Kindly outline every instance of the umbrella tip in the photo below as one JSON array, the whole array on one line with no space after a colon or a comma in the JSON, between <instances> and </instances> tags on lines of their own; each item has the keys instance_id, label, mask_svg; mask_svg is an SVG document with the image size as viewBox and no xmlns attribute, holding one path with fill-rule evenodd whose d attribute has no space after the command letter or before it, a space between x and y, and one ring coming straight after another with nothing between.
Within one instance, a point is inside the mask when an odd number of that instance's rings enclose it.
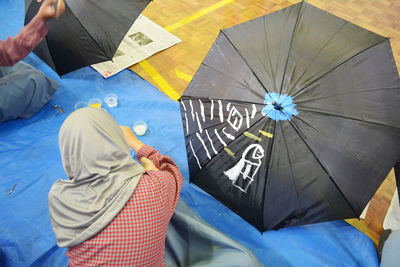
<instances>
[{"instance_id":1,"label":"umbrella tip","mask_svg":"<svg viewBox=\"0 0 400 267\"><path fill-rule=\"evenodd\" d=\"M281 110L284 108L282 106L275 101L273 101L272 104L276 110Z\"/></svg>"}]
</instances>

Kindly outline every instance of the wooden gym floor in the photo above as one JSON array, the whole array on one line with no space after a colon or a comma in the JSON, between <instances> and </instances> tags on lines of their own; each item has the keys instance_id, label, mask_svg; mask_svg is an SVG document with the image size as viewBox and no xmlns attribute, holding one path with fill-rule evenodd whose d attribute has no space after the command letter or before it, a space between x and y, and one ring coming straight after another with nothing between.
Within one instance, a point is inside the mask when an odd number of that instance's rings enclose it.
<instances>
[{"instance_id":1,"label":"wooden gym floor","mask_svg":"<svg viewBox=\"0 0 400 267\"><path fill-rule=\"evenodd\" d=\"M227 28L249 20L286 7L299 2L299 0L163 0L155 0L144 10L143 14L182 40L182 42L143 61L130 68L172 98L176 100L181 96L218 34L220 29ZM391 43L398 70L400 66L400 0L306 0L311 4L362 27L379 34L391 38ZM392 196L395 189L395 182L393 169L372 200L365 220L352 219L347 221L368 235L377 245L382 229L382 224Z\"/></svg>"}]
</instances>

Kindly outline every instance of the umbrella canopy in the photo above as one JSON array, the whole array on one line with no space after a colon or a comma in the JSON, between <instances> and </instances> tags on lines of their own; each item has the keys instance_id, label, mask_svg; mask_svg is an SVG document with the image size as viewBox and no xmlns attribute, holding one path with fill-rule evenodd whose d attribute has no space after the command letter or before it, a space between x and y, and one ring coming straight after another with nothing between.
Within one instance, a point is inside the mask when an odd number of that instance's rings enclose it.
<instances>
[{"instance_id":1,"label":"umbrella canopy","mask_svg":"<svg viewBox=\"0 0 400 267\"><path fill-rule=\"evenodd\" d=\"M48 34L44 40L34 49L34 53L37 55L60 75L67 73L82 67L105 61L111 60L125 35L141 12L148 4L150 0L65 0L66 7L65 11L59 19L55 20L51 20L46 23L50 29ZM41 4L34 0L25 0L25 25L30 22L37 13Z\"/></svg>"},{"instance_id":2,"label":"umbrella canopy","mask_svg":"<svg viewBox=\"0 0 400 267\"><path fill-rule=\"evenodd\" d=\"M330 220L358 217L381 183L400 156L400 82L388 39L368 31L303 2L233 27L222 30L181 98L181 109L191 181L206 191L256 227L261 231Z\"/></svg>"}]
</instances>

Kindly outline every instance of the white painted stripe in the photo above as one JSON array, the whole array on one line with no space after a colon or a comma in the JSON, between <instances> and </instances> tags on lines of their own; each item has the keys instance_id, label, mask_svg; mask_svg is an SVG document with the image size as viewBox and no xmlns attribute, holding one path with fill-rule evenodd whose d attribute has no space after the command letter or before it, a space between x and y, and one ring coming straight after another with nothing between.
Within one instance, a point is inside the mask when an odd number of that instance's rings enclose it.
<instances>
[{"instance_id":1,"label":"white painted stripe","mask_svg":"<svg viewBox=\"0 0 400 267\"><path fill-rule=\"evenodd\" d=\"M227 111L231 110L230 109L231 103L228 103L227 107L226 108Z\"/></svg>"},{"instance_id":2,"label":"white painted stripe","mask_svg":"<svg viewBox=\"0 0 400 267\"><path fill-rule=\"evenodd\" d=\"M198 126L200 133L204 132L203 131L202 128L198 115L197 111L196 114L196 115Z\"/></svg>"},{"instance_id":3,"label":"white painted stripe","mask_svg":"<svg viewBox=\"0 0 400 267\"><path fill-rule=\"evenodd\" d=\"M207 130L207 128L205 131L206 133L212 148L215 154L218 154L218 150L217 152L216 150L211 139Z\"/></svg>"},{"instance_id":4,"label":"white painted stripe","mask_svg":"<svg viewBox=\"0 0 400 267\"><path fill-rule=\"evenodd\" d=\"M235 140L235 137L234 136L230 134L225 132L226 127L225 126L222 130L222 131L225 135L225 136L231 140Z\"/></svg>"},{"instance_id":5,"label":"white painted stripe","mask_svg":"<svg viewBox=\"0 0 400 267\"><path fill-rule=\"evenodd\" d=\"M218 133L217 129L214 129L215 133L217 137L224 147L227 147L227 145L223 140Z\"/></svg>"},{"instance_id":6,"label":"white painted stripe","mask_svg":"<svg viewBox=\"0 0 400 267\"><path fill-rule=\"evenodd\" d=\"M181 103L184 109L185 112L186 110L186 108L184 103L182 99Z\"/></svg>"},{"instance_id":7,"label":"white painted stripe","mask_svg":"<svg viewBox=\"0 0 400 267\"><path fill-rule=\"evenodd\" d=\"M189 134L189 128L187 114L185 111L185 116L186 128L186 132L188 136Z\"/></svg>"},{"instance_id":8,"label":"white painted stripe","mask_svg":"<svg viewBox=\"0 0 400 267\"><path fill-rule=\"evenodd\" d=\"M207 155L208 158L211 159L211 157L207 148L203 140L198 132L197 131L196 135L198 139L199 139L202 144L205 151L206 151Z\"/></svg>"},{"instance_id":9,"label":"white painted stripe","mask_svg":"<svg viewBox=\"0 0 400 267\"><path fill-rule=\"evenodd\" d=\"M213 120L213 114L214 106L214 102L215 101L211 100L211 111L210 109L211 113L211 120Z\"/></svg>"},{"instance_id":10,"label":"white painted stripe","mask_svg":"<svg viewBox=\"0 0 400 267\"><path fill-rule=\"evenodd\" d=\"M221 100L218 100L219 106L219 112L220 122L223 122L223 108Z\"/></svg>"},{"instance_id":11,"label":"white painted stripe","mask_svg":"<svg viewBox=\"0 0 400 267\"><path fill-rule=\"evenodd\" d=\"M252 106L252 110L251 119L253 119L254 118L257 111L256 106L254 103Z\"/></svg>"},{"instance_id":12,"label":"white painted stripe","mask_svg":"<svg viewBox=\"0 0 400 267\"><path fill-rule=\"evenodd\" d=\"M205 122L205 121L204 106L201 100L199 99L198 99L200 103L201 117L202 115L203 122Z\"/></svg>"},{"instance_id":13,"label":"white painted stripe","mask_svg":"<svg viewBox=\"0 0 400 267\"><path fill-rule=\"evenodd\" d=\"M202 169L202 165L201 167L199 160L194 151L191 140L189 141L190 145L190 146L192 150L192 152L197 161L199 168Z\"/></svg>"},{"instance_id":14,"label":"white painted stripe","mask_svg":"<svg viewBox=\"0 0 400 267\"><path fill-rule=\"evenodd\" d=\"M195 118L194 113L192 100L191 99L189 100L191 108L192 119L195 120Z\"/></svg>"},{"instance_id":15,"label":"white painted stripe","mask_svg":"<svg viewBox=\"0 0 400 267\"><path fill-rule=\"evenodd\" d=\"M246 113L246 120L247 128L250 128L250 122L249 113L247 109L248 108L245 109Z\"/></svg>"}]
</instances>

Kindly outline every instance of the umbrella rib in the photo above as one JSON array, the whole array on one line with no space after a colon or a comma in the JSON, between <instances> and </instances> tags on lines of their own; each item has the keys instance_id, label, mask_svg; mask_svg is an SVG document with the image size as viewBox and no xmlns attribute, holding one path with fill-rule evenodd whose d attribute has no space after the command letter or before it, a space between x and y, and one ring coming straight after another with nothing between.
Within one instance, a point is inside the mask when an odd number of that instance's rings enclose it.
<instances>
[{"instance_id":1,"label":"umbrella rib","mask_svg":"<svg viewBox=\"0 0 400 267\"><path fill-rule=\"evenodd\" d=\"M200 64L202 65L216 71L224 76L229 78L239 84L243 86L241 87L243 88L235 86L239 89L242 90L248 89L256 95L262 98L265 96L257 94L257 92L252 90L248 85L238 81L232 77L219 70L216 68L204 63L204 62ZM264 87L263 85L262 87ZM253 73L254 75L254 72Z\"/></svg>"},{"instance_id":2,"label":"umbrella rib","mask_svg":"<svg viewBox=\"0 0 400 267\"><path fill-rule=\"evenodd\" d=\"M301 7L297 16L296 22L294 27L288 51L288 55L286 59L286 65L285 63L284 73L281 84L280 92L279 94L283 93L282 92L285 78L288 64L290 56L290 54L292 46L295 33L295 32L297 28L300 17L301 13L302 15L304 5L304 1L303 0Z\"/></svg>"},{"instance_id":3,"label":"umbrella rib","mask_svg":"<svg viewBox=\"0 0 400 267\"><path fill-rule=\"evenodd\" d=\"M251 68L247 61L245 60L239 51L229 38L227 36L224 31L221 31L222 33L233 47L235 49L242 59L246 64L253 74L261 86L264 88L268 95L270 94L268 90L267 89L256 74Z\"/></svg>"},{"instance_id":4,"label":"umbrella rib","mask_svg":"<svg viewBox=\"0 0 400 267\"><path fill-rule=\"evenodd\" d=\"M297 128L292 120L289 121L289 122L297 133L304 143L308 148L313 155L316 160L320 165L321 167L325 172L328 176L331 181L336 187L340 193L351 209L356 217L358 216L357 213L353 207L350 202L346 197L344 193L337 184L332 178L329 173L325 167L308 144L303 137L303 133L298 129ZM305 121L304 123L305 123L308 125Z\"/></svg>"},{"instance_id":5,"label":"umbrella rib","mask_svg":"<svg viewBox=\"0 0 400 267\"><path fill-rule=\"evenodd\" d=\"M312 60L302 72L302 73L298 75L298 77L295 81L294 83L290 83L292 84L292 88L295 87L295 86L304 74L315 61L320 54L326 47L329 42L342 30L344 26L348 24L347 20L342 26L340 26L338 30L333 34L332 35L319 50L317 54L314 56ZM318 79L318 78L319 77L315 78Z\"/></svg>"},{"instance_id":6,"label":"umbrella rib","mask_svg":"<svg viewBox=\"0 0 400 267\"><path fill-rule=\"evenodd\" d=\"M265 117L263 115L262 117L253 123L249 128L245 128L243 131L239 132L240 133L236 136L239 136L249 129L251 128L261 120ZM224 124L222 123L217 121L216 123L207 127L203 127L202 129L204 130L208 130L212 128L218 126L216 125ZM188 137L193 135L197 133L197 131L195 132L193 132L188 135L184 135ZM228 147L230 143L236 140L231 140L231 141L227 143L227 145ZM225 121L224 123L226 123Z\"/></svg>"},{"instance_id":7,"label":"umbrella rib","mask_svg":"<svg viewBox=\"0 0 400 267\"><path fill-rule=\"evenodd\" d=\"M268 157L267 159L269 160L268 165L268 170L269 170L270 169L271 159L273 148L274 142L274 138L272 138L271 143L271 145L268 153ZM267 192L267 187L268 175L268 171L267 171L266 177L265 180L266 180L265 185L263 190L263 194L262 197L264 197L264 199ZM274 136L275 136L276 130L276 122L274 119L273 124L274 122L273 130L274 128L273 135ZM265 201L263 201L262 208L263 216L264 214L265 206ZM264 216L262 218L262 224L264 228ZM253 125L255 125L254 123Z\"/></svg>"},{"instance_id":8,"label":"umbrella rib","mask_svg":"<svg viewBox=\"0 0 400 267\"><path fill-rule=\"evenodd\" d=\"M213 157L214 159L216 155L215 155L210 159L203 165L202 164L202 168L206 168L208 164L212 161ZM263 119L265 118L263 117L262 117L259 119L254 123L253 123L251 127L248 128L250 129L251 128ZM239 136L243 134L244 132L248 130L248 129L243 129L245 130L240 131L238 135L236 136ZM231 140L227 142L227 147L230 147L228 146L236 140L235 138L235 140ZM193 133L187 136L184 137L189 137L197 133ZM208 129L213 126L209 126L211 127L209 127L203 129Z\"/></svg>"},{"instance_id":9,"label":"umbrella rib","mask_svg":"<svg viewBox=\"0 0 400 267\"><path fill-rule=\"evenodd\" d=\"M93 38L93 37L86 29L80 21L75 15L72 10L68 7L73 15L75 16L76 20L82 27L88 35L94 42L97 46L102 53L103 51L103 57L104 55L107 59L108 57L109 56L105 54L105 52L97 41L97 40Z\"/></svg>"},{"instance_id":10,"label":"umbrella rib","mask_svg":"<svg viewBox=\"0 0 400 267\"><path fill-rule=\"evenodd\" d=\"M339 67L343 65L351 60L357 56L374 47L381 44L382 43L389 40L388 38L384 38L383 40L370 46L363 50L350 57L350 58L346 60L334 67L330 70L320 77L304 86L304 87L292 95L292 99L293 98L299 97L300 93L304 92L306 88L312 85L312 84L318 80L322 80L321 79L329 74Z\"/></svg>"},{"instance_id":11,"label":"umbrella rib","mask_svg":"<svg viewBox=\"0 0 400 267\"><path fill-rule=\"evenodd\" d=\"M345 119L358 121L371 124L382 126L394 129L395 130L400 130L400 128L394 126L376 122L359 119L350 117L346 117L342 115L334 114L327 113L320 111L311 110L303 108L299 108L297 109L306 112L318 114L325 115L342 118Z\"/></svg>"},{"instance_id":12,"label":"umbrella rib","mask_svg":"<svg viewBox=\"0 0 400 267\"><path fill-rule=\"evenodd\" d=\"M349 151L346 149L346 145L344 143L343 145L344 149L342 150L344 151L356 160L361 163L364 167L368 169L376 175L379 176L375 171L368 166L366 165L355 156ZM329 138L329 136L324 133L320 131L316 128L311 125L312 124L307 123L304 119L298 118L300 120L316 131L320 134L324 136ZM343 144L340 141L335 138L336 142Z\"/></svg>"},{"instance_id":13,"label":"umbrella rib","mask_svg":"<svg viewBox=\"0 0 400 267\"><path fill-rule=\"evenodd\" d=\"M268 166L268 170L270 169L271 158L273 149L274 141L274 137L271 141L271 144L270 149L268 155L269 162ZM283 130L281 124L279 124L281 128L282 136L285 142L285 146L287 150L288 151L287 143L285 137L284 139ZM267 189L267 184L265 184L263 192L263 196L267 195L266 194ZM277 122L275 120L274 122L274 129L273 136L275 136L276 132L276 126ZM296 194L299 205L301 207L299 198L297 190L296 189ZM293 171L291 167L291 171L293 181L295 185L295 188L297 188L293 178ZM265 202L263 202L263 206L262 210L264 211ZM267 175L266 180L268 180L268 173L267 171ZM289 160L289 165L291 166L290 161L290 157ZM264 224L264 215L263 217L263 226ZM290 118L288 118L289 120L290 123ZM288 152L288 157L289 157L289 153ZM287 116L286 114L282 112L284 114ZM268 115L267 113L266 116ZM255 125L254 123L253 125Z\"/></svg>"},{"instance_id":14,"label":"umbrella rib","mask_svg":"<svg viewBox=\"0 0 400 267\"><path fill-rule=\"evenodd\" d=\"M387 87L383 88L375 88L358 90L346 93L331 95L323 97L313 98L305 100L300 101L296 101L296 104L305 103L312 101L320 100L329 98L333 97L349 95L355 94L357 93L370 92L384 90L399 90L400 88L400 87Z\"/></svg>"},{"instance_id":15,"label":"umbrella rib","mask_svg":"<svg viewBox=\"0 0 400 267\"><path fill-rule=\"evenodd\" d=\"M50 55L50 58L52 62L54 67L57 74L59 73L56 65L53 59L52 52L51 54L50 47L48 41L47 35L45 38L47 48ZM60 75L59 75L60 77L62 76Z\"/></svg>"},{"instance_id":16,"label":"umbrella rib","mask_svg":"<svg viewBox=\"0 0 400 267\"><path fill-rule=\"evenodd\" d=\"M212 98L212 99L204 97L187 96L183 96L178 100L185 100L189 99L194 100L200 99L209 100L216 100L227 101L241 103L248 105L246 104L253 104L262 106L265 104L262 104L254 102L247 101L235 100L230 100L218 98Z\"/></svg>"},{"instance_id":17,"label":"umbrella rib","mask_svg":"<svg viewBox=\"0 0 400 267\"><path fill-rule=\"evenodd\" d=\"M283 129L281 123L279 123L280 129L281 129L282 137L284 141L286 150L287 150L288 159L291 173L291 178L292 176L293 183L295 187L296 194L299 205L299 207L302 211L302 206L300 200L297 188L293 173L292 165L290 157L288 145L285 137Z\"/></svg>"},{"instance_id":18,"label":"umbrella rib","mask_svg":"<svg viewBox=\"0 0 400 267\"><path fill-rule=\"evenodd\" d=\"M263 41L264 41L264 50L265 52L268 56L269 68L270 66L271 73L273 80L273 88L277 87L276 86L276 80L274 79L275 75L274 70L272 66L272 62L270 53L268 52L270 51L267 39L266 19L266 16L263 16L263 22L265 37ZM267 71L264 64L263 63L264 69L264 71L267 72ZM281 35L280 39L281 37L280 42L282 38L282 36ZM262 60L261 61L262 63ZM278 73L278 70L277 71Z\"/></svg>"}]
</instances>

